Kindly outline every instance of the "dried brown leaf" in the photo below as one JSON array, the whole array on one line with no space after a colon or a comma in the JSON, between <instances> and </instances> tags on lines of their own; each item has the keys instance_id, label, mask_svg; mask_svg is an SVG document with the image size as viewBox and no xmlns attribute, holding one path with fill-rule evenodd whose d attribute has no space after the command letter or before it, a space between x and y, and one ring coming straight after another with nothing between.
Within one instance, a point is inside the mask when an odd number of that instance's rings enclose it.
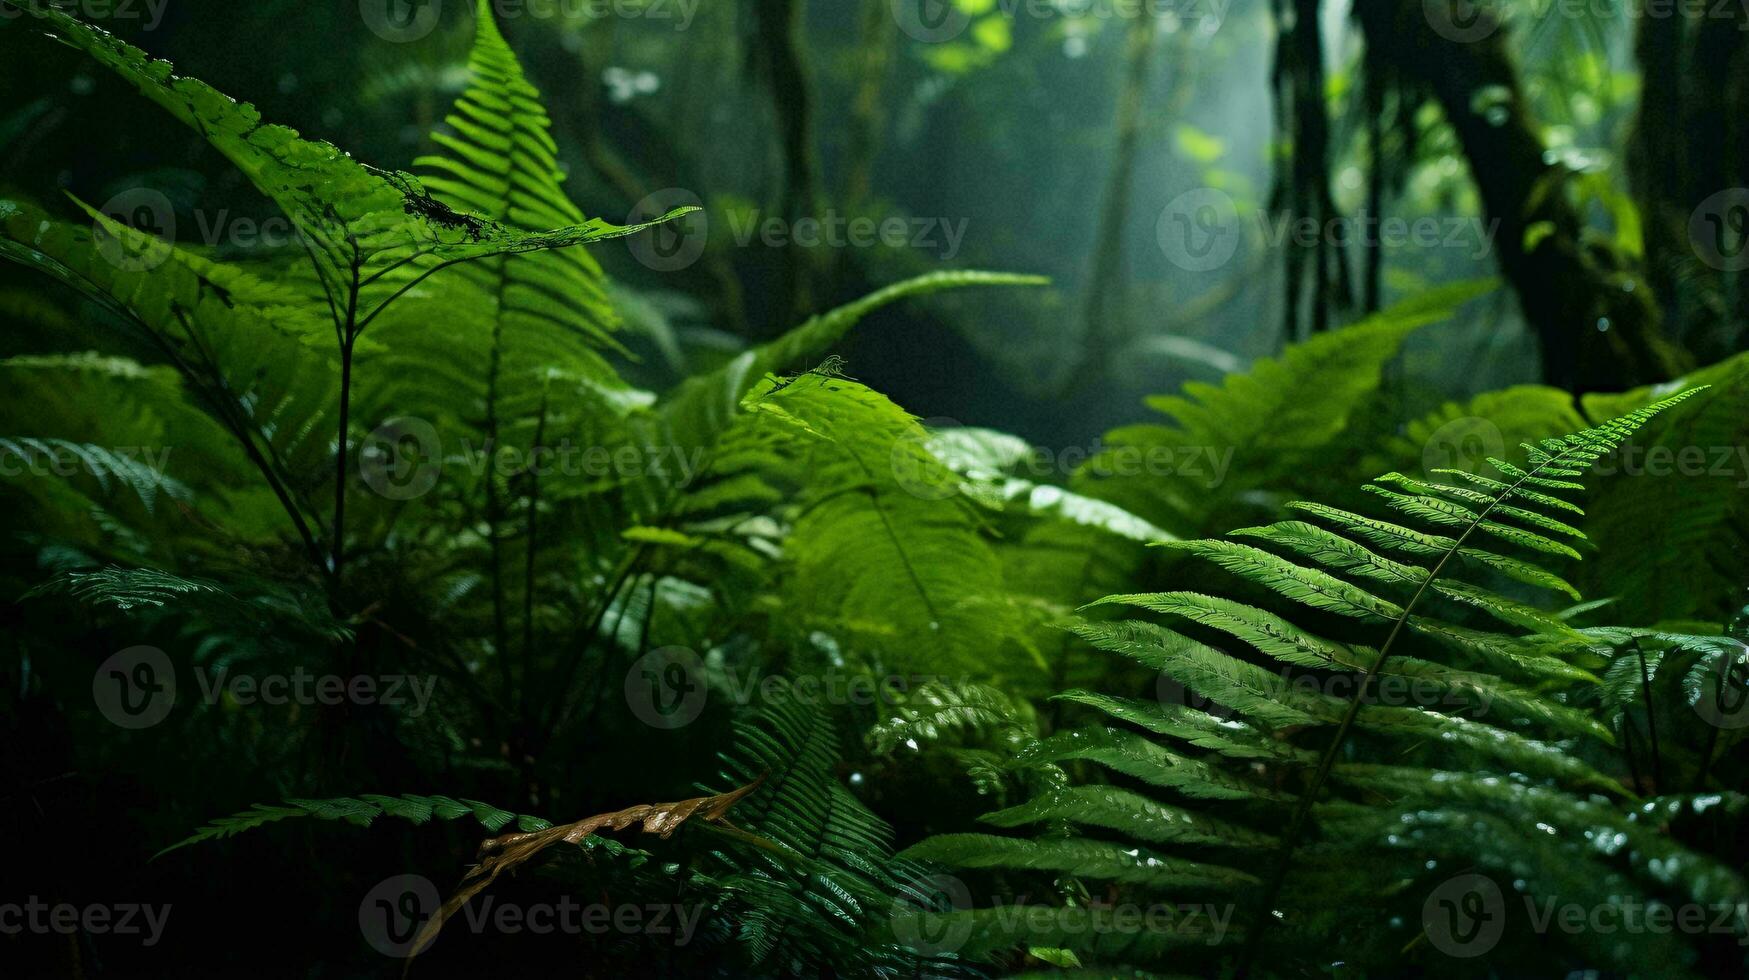
<instances>
[{"instance_id":1,"label":"dried brown leaf","mask_svg":"<svg viewBox=\"0 0 1749 980\"><path fill-rule=\"evenodd\" d=\"M425 950L436 938L444 923L471 899L491 885L499 875L523 865L557 843L577 844L604 829L618 831L641 822L641 831L667 839L688 820L697 820L733 829L725 820L728 810L762 784L764 776L728 793L664 803L642 804L533 832L506 833L483 841L478 851L479 863L468 870L457 889L423 928L415 941L408 960Z\"/></svg>"}]
</instances>

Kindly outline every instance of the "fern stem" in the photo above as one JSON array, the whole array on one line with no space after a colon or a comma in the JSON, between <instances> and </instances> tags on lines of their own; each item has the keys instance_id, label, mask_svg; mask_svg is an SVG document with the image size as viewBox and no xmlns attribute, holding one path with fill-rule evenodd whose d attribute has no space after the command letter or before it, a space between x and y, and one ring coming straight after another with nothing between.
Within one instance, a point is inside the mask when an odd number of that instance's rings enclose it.
<instances>
[{"instance_id":1,"label":"fern stem","mask_svg":"<svg viewBox=\"0 0 1749 980\"><path fill-rule=\"evenodd\" d=\"M1721 726L1717 724L1711 724L1703 747L1701 761L1691 792L1704 792L1721 732ZM1717 694L1715 696L1715 707L1718 702Z\"/></svg>"},{"instance_id":2,"label":"fern stem","mask_svg":"<svg viewBox=\"0 0 1749 980\"><path fill-rule=\"evenodd\" d=\"M523 675L522 710L525 719L532 722L532 693L536 559L538 538L539 472L534 462L535 457L532 453L526 472L529 480L526 514L526 539L524 569L522 664ZM548 393L544 389L532 445L538 450L544 441L548 412Z\"/></svg>"},{"instance_id":3,"label":"fern stem","mask_svg":"<svg viewBox=\"0 0 1749 980\"><path fill-rule=\"evenodd\" d=\"M348 447L353 343L350 337L341 346L341 377L339 399L334 512L331 545L331 591L337 592L340 584L344 560L344 533L346 490L349 451Z\"/></svg>"},{"instance_id":4,"label":"fern stem","mask_svg":"<svg viewBox=\"0 0 1749 980\"><path fill-rule=\"evenodd\" d=\"M1279 857L1264 889L1259 911L1243 946L1234 980L1245 980L1257 956L1266 927L1273 921L1273 907L1283 887L1292 857L1307 824L1311 810L1327 779L1377 675L1386 661L1413 611L1453 557L1461 551L1475 530L1485 524L1491 513L1520 489L1524 482L1565 457L1573 448L1569 447L1559 454L1529 468L1508 487L1495 496L1440 557L1420 584L1393 624L1373 663L1365 671L1328 747L1322 754L1309 786L1298 799L1278 850Z\"/></svg>"},{"instance_id":5,"label":"fern stem","mask_svg":"<svg viewBox=\"0 0 1749 980\"><path fill-rule=\"evenodd\" d=\"M193 348L203 361L207 372L217 384L204 384L191 365L166 342L141 322L141 328L205 397L222 423L242 447L246 455L266 481L292 522L304 545L307 554L316 568L326 575L329 571L322 558L322 550L301 510L294 501L278 471L254 441L255 431L243 418L234 399L223 393L224 379L210 350L204 345L181 307L177 304L172 311L188 336ZM269 441L267 451L273 450Z\"/></svg>"},{"instance_id":6,"label":"fern stem","mask_svg":"<svg viewBox=\"0 0 1749 980\"><path fill-rule=\"evenodd\" d=\"M501 365L502 337L502 315L495 318L492 334L492 346L489 360L486 399L485 431L487 452L485 475L485 499L491 587L494 652L506 703L511 703L515 697L513 678L509 660L502 553L502 502L498 493L499 422L497 404ZM529 683L526 674L523 683Z\"/></svg>"},{"instance_id":7,"label":"fern stem","mask_svg":"<svg viewBox=\"0 0 1749 980\"><path fill-rule=\"evenodd\" d=\"M336 461L335 497L331 547L330 603L337 606L345 555L344 538L345 502L349 452L348 444L351 401L351 380L353 356L358 330L356 323L360 285L359 274L361 262L355 241L345 322L339 326L341 364Z\"/></svg>"},{"instance_id":8,"label":"fern stem","mask_svg":"<svg viewBox=\"0 0 1749 980\"><path fill-rule=\"evenodd\" d=\"M568 699L568 690L584 657L593 646L600 628L610 607L641 559L646 546L640 544L623 557L609 585L602 593L602 600L581 633L577 654L569 659L561 669L553 690L552 715L546 729L550 732L562 719Z\"/></svg>"},{"instance_id":9,"label":"fern stem","mask_svg":"<svg viewBox=\"0 0 1749 980\"><path fill-rule=\"evenodd\" d=\"M1660 752L1650 685L1649 671L1643 649L1638 638L1634 638L1633 644L1639 664L1651 755L1651 764L1654 793L1662 793L1663 781Z\"/></svg>"},{"instance_id":10,"label":"fern stem","mask_svg":"<svg viewBox=\"0 0 1749 980\"><path fill-rule=\"evenodd\" d=\"M1634 745L1636 734L1636 730L1624 709L1621 719L1621 728L1622 748L1628 767L1631 780L1635 791L1639 792L1643 784L1642 775Z\"/></svg>"}]
</instances>

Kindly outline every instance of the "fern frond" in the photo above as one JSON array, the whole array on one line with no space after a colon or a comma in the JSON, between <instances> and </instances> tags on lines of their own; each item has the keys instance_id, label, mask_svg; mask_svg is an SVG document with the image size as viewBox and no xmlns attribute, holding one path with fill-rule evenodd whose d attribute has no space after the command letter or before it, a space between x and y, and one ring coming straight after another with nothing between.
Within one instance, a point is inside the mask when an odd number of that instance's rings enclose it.
<instances>
[{"instance_id":1,"label":"fern frond","mask_svg":"<svg viewBox=\"0 0 1749 980\"><path fill-rule=\"evenodd\" d=\"M1032 840L983 834L949 834L933 837L912 846L901 854L903 858L968 869L994 868L1054 872L1068 875L1161 888L1228 890L1256 883L1256 878L1236 869L1171 857L1115 843L1084 839Z\"/></svg>"},{"instance_id":2,"label":"fern frond","mask_svg":"<svg viewBox=\"0 0 1749 980\"><path fill-rule=\"evenodd\" d=\"M1061 820L1116 830L1149 843L1194 844L1237 847L1267 847L1278 843L1271 836L1194 811L1159 802L1135 792L1112 786L1083 785L1066 787L1016 806L983 815L982 821L998 827L1011 828L1044 821Z\"/></svg>"},{"instance_id":3,"label":"fern frond","mask_svg":"<svg viewBox=\"0 0 1749 980\"><path fill-rule=\"evenodd\" d=\"M1070 486L1079 493L1109 501L1174 534L1192 536L1218 529L1210 526L1233 509L1253 509L1246 492L1288 486L1344 434L1380 383L1383 369L1414 330L1449 315L1457 307L1493 288L1490 282L1470 282L1437 289L1342 330L1322 334L1288 349L1280 359L1261 359L1247 372L1228 375L1220 386L1188 383L1182 395L1150 397L1147 405L1172 421L1129 426L1106 433L1107 448L1078 470ZM1150 452L1175 462L1172 472L1136 474L1125 463ZM1195 467L1181 465L1186 458L1232 447L1218 482L1207 461Z\"/></svg>"},{"instance_id":4,"label":"fern frond","mask_svg":"<svg viewBox=\"0 0 1749 980\"><path fill-rule=\"evenodd\" d=\"M342 308L361 314L347 326L359 329L390 302L446 265L490 256L568 247L639 231L596 220L533 233L457 211L435 200L412 176L369 168L328 143L303 140L294 129L264 123L252 105L236 101L198 80L175 74L174 68L41 0L4 0L41 21L47 31L98 61L204 138L286 214L308 244L318 278L339 326Z\"/></svg>"},{"instance_id":5,"label":"fern frond","mask_svg":"<svg viewBox=\"0 0 1749 980\"><path fill-rule=\"evenodd\" d=\"M288 818L301 817L347 822L364 828L381 815L406 820L418 826L433 819L449 821L471 816L487 830L495 833L514 821L520 830L532 832L552 827L551 823L539 817L515 814L484 802L437 796L367 794L356 798L290 799L282 805L255 804L250 810L213 820L190 836L159 851L154 858L193 844L225 838Z\"/></svg>"}]
</instances>

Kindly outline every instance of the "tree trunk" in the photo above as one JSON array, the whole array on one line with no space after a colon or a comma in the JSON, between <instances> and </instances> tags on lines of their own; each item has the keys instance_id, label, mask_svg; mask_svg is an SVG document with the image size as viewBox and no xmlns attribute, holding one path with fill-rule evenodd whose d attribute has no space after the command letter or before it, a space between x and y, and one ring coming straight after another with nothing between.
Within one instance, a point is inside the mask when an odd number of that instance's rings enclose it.
<instances>
[{"instance_id":1,"label":"tree trunk","mask_svg":"<svg viewBox=\"0 0 1749 980\"><path fill-rule=\"evenodd\" d=\"M1381 58L1399 77L1432 94L1457 133L1494 231L1492 246L1501 271L1517 292L1524 315L1539 339L1547 382L1570 390L1615 388L1667 379L1681 373L1689 363L1685 354L1664 334L1661 314L1645 276L1617 248L1579 238L1583 222L1567 195L1567 171L1544 160L1544 147L1523 97L1516 68L1506 48L1503 29L1487 10L1468 10L1476 19L1468 32L1485 34L1477 40L1454 41L1432 28L1423 3L1412 0L1359 0L1354 11L1370 44L1379 45ZM1524 232L1535 225L1537 239L1527 249Z\"/></svg>"},{"instance_id":2,"label":"tree trunk","mask_svg":"<svg viewBox=\"0 0 1749 980\"><path fill-rule=\"evenodd\" d=\"M1131 191L1149 63L1156 34L1155 17L1133 18L1126 35L1126 72L1115 113L1116 146L1104 198L1089 275L1084 287L1085 300L1082 317L1082 347L1076 369L1067 377L1070 394L1094 382L1106 371L1109 356L1125 335L1120 298L1126 287L1122 270L1123 235L1130 206Z\"/></svg>"},{"instance_id":3,"label":"tree trunk","mask_svg":"<svg viewBox=\"0 0 1749 980\"><path fill-rule=\"evenodd\" d=\"M753 21L750 53L756 73L769 88L775 115L784 174L778 195L778 208L792 235L780 264L779 323L772 330L783 330L814 312L817 304L819 249L798 245L792 240L798 220L818 217L818 167L813 147L812 100L801 52L802 16L806 0L750 0Z\"/></svg>"}]
</instances>

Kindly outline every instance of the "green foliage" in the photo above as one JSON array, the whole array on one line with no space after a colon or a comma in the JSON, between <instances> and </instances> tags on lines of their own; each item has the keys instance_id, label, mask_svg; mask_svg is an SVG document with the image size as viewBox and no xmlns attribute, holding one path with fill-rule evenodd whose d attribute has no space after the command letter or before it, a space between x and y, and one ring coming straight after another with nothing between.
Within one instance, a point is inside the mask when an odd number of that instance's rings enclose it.
<instances>
[{"instance_id":1,"label":"green foliage","mask_svg":"<svg viewBox=\"0 0 1749 980\"><path fill-rule=\"evenodd\" d=\"M215 819L192 835L160 851L158 857L192 844L222 839L289 818L300 817L342 821L366 828L379 816L388 816L418 825L434 820L450 821L471 816L488 831L495 833L514 822L518 830L527 832L549 828L551 823L538 817L514 814L481 801L452 799L444 796L391 796L368 794L361 797L317 800L287 800L284 805L255 804L247 811Z\"/></svg>"},{"instance_id":2,"label":"green foliage","mask_svg":"<svg viewBox=\"0 0 1749 980\"><path fill-rule=\"evenodd\" d=\"M1425 925L1427 904L1453 875L1482 874L1532 902L1743 908L1741 764L1743 459L1697 482L1634 472L1634 452L1741 449L1746 357L1652 388L1584 398L1530 385L1484 394L1391 429L1400 354L1418 332L1492 286L1447 285L1225 378L1148 401L1167 421L1122 427L1074 474L1040 473L1027 440L991 428L931 428L850 373L839 346L859 321L887 305L974 286L1040 286L1039 276L940 270L887 285L757 345L728 340L709 367L656 392L627 380L636 323L662 319L657 303L612 283L584 246L639 232L584 215L566 185L554 119L497 26L494 5L480 0L461 93L409 172L372 167L299 134L40 0L0 0L196 132L293 223L298 250L240 257L157 240L78 200L0 199L0 256L61 287L43 296L0 293L0 314L35 326L43 352L0 359L0 498L16 517L5 549L21 617L85 639L83 653L123 635L164 649L178 673L235 667L442 680L429 714L387 704L242 710L228 697L184 698L172 718L185 782L227 775L215 813L266 798L163 849L183 865L224 861L234 835L299 818L369 827L386 816L448 846L465 834L554 831L513 861L490 839L464 886L646 896L708 910L697 945L652 956L643 940L583 941L587 971L731 975L944 976L1051 966L1091 976L1267 971L1347 973L1451 972ZM1494 957L1531 972L1583 967L1700 975L1741 965L1741 919L1716 936L1509 933ZM75 678L68 714L92 715L91 662L20 630L19 690ZM668 726L644 716L636 684L652 678L698 698L697 713ZM311 874L377 876L383 853L361 835ZM873 702L822 703L797 693L839 675L875 681ZM985 54L1007 50L1005 18L962 1ZM704 783L734 808L689 821L701 800L647 804ZM176 816L186 805L160 763L141 783ZM418 793L331 797L389 772ZM160 733L112 745L130 763L165 756ZM518 811L598 813L562 827L475 798L510 799ZM1378 475L1357 494L1336 486L1357 462Z\"/></svg>"},{"instance_id":3,"label":"green foliage","mask_svg":"<svg viewBox=\"0 0 1749 980\"><path fill-rule=\"evenodd\" d=\"M1124 427L1105 434L1106 450L1090 459L1077 473L1072 486L1081 493L1107 500L1177 535L1197 535L1257 514L1256 505L1245 500L1247 493L1290 486L1347 430L1352 420L1365 419L1364 405L1381 383L1383 372L1412 331L1450 315L1455 308L1493 288L1488 281L1445 286L1337 332L1321 335L1289 349L1281 358L1258 361L1248 373L1229 375L1219 387L1195 381L1186 385L1182 395L1151 397L1148 406L1172 419L1174 424L1147 423Z\"/></svg>"},{"instance_id":4,"label":"green foliage","mask_svg":"<svg viewBox=\"0 0 1749 980\"><path fill-rule=\"evenodd\" d=\"M1494 591L1494 582L1518 580L1570 591L1553 574L1528 572L1581 540L1578 478L1656 418L1699 402L1693 388L1576 434L1527 444L1524 464L1490 458L1489 474L1442 470L1423 480L1390 473L1369 487L1396 516L1369 517L1308 503L1294 506L1313 519L1240 530L1229 540L1174 541L1166 546L1220 571L1197 591L1110 596L1087 610L1143 609L1165 619L1089 620L1075 628L1089 642L1159 671L1158 701L1143 701L1078 691L1063 696L1127 727L1078 728L1038 741L1015 759L1095 762L1112 779L1055 789L983 819L1018 831L1044 824L1040 838L960 834L931 838L906 853L974 871L1002 870L996 906L968 914L1000 919L1004 895L1025 894L1025 873L1040 870L1121 887L1121 903L1183 902L1220 878L1204 867L1181 882L1185 861L1223 854L1228 885L1254 876L1262 886L1235 890L1242 921L1222 939L1241 962L1260 952L1274 970L1296 963L1305 937L1345 931L1345 959L1371 971L1397 962L1424 895L1465 864L1508 879L1534 902L1660 901L1736 908L1749 886L1702 838L1669 839L1669 822L1645 823L1635 793L1687 781L1717 747L1684 707L1699 695L1661 694L1649 684L1717 673L1730 643L1626 630L1575 630L1556 617ZM1587 934L1573 937L1576 955L1630 970L1653 947L1669 970L1694 971L1709 941L1660 937L1640 947L1613 946ZM1027 941L1069 948L1084 962L1151 964L1154 952L1104 949L1095 935L1027 935ZM1645 729L1630 716L1653 703L1664 740L1653 752L1662 774L1649 774ZM1667 652L1646 657L1647 683L1629 645L1693 651L1675 673ZM1512 953L1538 960L1552 934ZM974 947L995 954L1003 944L979 938ZM1113 860L1127 853L1149 871Z\"/></svg>"}]
</instances>

